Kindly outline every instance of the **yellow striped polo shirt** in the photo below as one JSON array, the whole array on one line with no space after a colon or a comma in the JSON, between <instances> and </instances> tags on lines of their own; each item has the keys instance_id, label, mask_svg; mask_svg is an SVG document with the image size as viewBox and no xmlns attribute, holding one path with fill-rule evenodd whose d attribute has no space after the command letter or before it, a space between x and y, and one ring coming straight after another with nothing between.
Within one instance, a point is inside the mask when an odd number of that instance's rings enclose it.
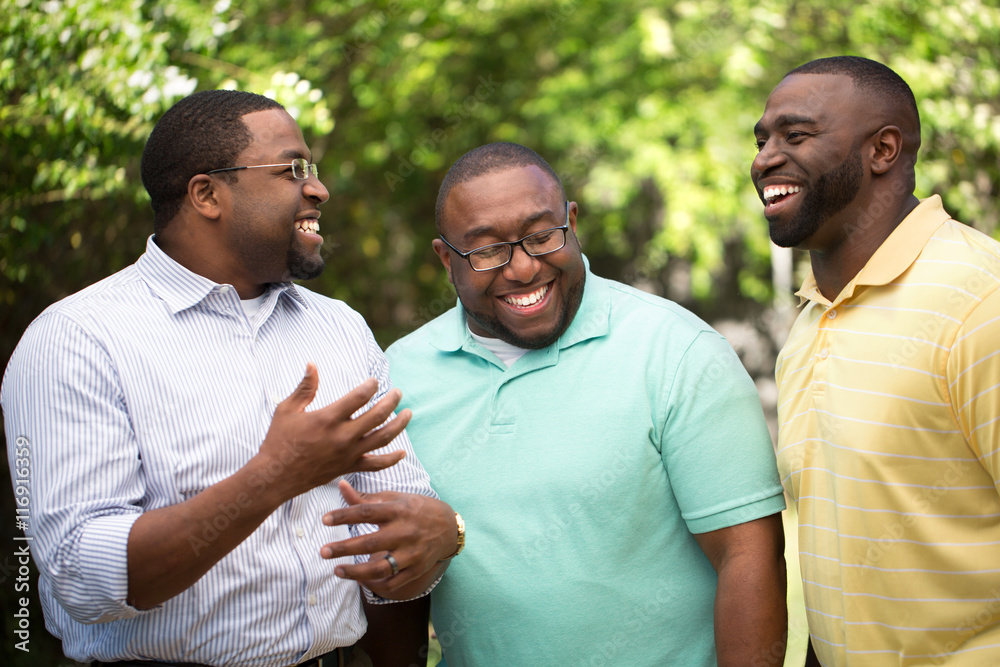
<instances>
[{"instance_id":1,"label":"yellow striped polo shirt","mask_svg":"<svg viewBox=\"0 0 1000 667\"><path fill-rule=\"evenodd\" d=\"M811 274L798 294L805 304L775 365L779 391L778 466L786 490L798 505L800 562L811 640L823 665L1000 665L1000 373L1000 243L950 218L936 195L921 202L880 247L858 275L832 303L821 295Z\"/></svg>"}]
</instances>

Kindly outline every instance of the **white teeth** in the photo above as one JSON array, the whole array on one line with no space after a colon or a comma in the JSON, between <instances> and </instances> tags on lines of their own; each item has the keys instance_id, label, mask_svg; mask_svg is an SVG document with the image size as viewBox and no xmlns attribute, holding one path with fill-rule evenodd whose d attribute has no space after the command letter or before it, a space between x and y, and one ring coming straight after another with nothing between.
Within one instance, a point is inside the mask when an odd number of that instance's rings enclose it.
<instances>
[{"instance_id":1,"label":"white teeth","mask_svg":"<svg viewBox=\"0 0 1000 667\"><path fill-rule=\"evenodd\" d=\"M522 307L526 307L537 303L543 299L548 289L548 285L545 285L534 292L528 295L522 297L510 296L503 297L504 301L512 305L516 305Z\"/></svg>"},{"instance_id":2,"label":"white teeth","mask_svg":"<svg viewBox=\"0 0 1000 667\"><path fill-rule=\"evenodd\" d=\"M319 234L319 224L317 219L304 219L296 222L296 229L308 233Z\"/></svg>"},{"instance_id":3,"label":"white teeth","mask_svg":"<svg viewBox=\"0 0 1000 667\"><path fill-rule=\"evenodd\" d=\"M780 195L793 194L801 191L801 187L795 186L782 185L780 186L769 186L763 190L763 196L766 201Z\"/></svg>"}]
</instances>

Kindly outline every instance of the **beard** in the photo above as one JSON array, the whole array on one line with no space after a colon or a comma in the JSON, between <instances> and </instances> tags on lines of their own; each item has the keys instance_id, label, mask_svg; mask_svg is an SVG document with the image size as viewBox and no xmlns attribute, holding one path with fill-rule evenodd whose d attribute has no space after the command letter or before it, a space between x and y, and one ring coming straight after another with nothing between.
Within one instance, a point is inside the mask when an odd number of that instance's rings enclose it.
<instances>
[{"instance_id":1,"label":"beard","mask_svg":"<svg viewBox=\"0 0 1000 667\"><path fill-rule=\"evenodd\" d=\"M567 288L563 304L556 318L555 325L551 331L531 337L523 336L506 325L495 316L469 309L463 301L462 305L468 317L472 319L484 330L489 332L495 337L509 344L525 349L542 349L554 343L568 328L576 314L582 301L585 279L585 275Z\"/></svg>"},{"instance_id":2,"label":"beard","mask_svg":"<svg viewBox=\"0 0 1000 667\"><path fill-rule=\"evenodd\" d=\"M834 169L823 174L812 187L808 187L794 217L779 226L776 219L768 218L770 235L773 242L780 247L797 247L813 236L826 220L840 212L855 199L860 188L864 173L860 151L860 144L856 144L846 159Z\"/></svg>"},{"instance_id":3,"label":"beard","mask_svg":"<svg viewBox=\"0 0 1000 667\"><path fill-rule=\"evenodd\" d=\"M287 268L291 279L296 280L307 280L315 278L323 273L325 266L325 262L320 254L306 254L299 248L297 248L293 242L290 246L287 255Z\"/></svg>"}]
</instances>

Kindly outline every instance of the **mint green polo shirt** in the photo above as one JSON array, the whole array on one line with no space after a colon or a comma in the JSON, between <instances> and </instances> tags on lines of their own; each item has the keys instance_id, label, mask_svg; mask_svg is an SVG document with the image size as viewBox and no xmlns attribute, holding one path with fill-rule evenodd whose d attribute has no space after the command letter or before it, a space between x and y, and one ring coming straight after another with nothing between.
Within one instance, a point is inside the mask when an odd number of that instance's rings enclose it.
<instances>
[{"instance_id":1,"label":"mint green polo shirt","mask_svg":"<svg viewBox=\"0 0 1000 667\"><path fill-rule=\"evenodd\" d=\"M581 309L560 340L546 348L530 351L508 368L471 337L460 305L392 345L387 351L393 383L404 392L401 406L414 411L407 432L435 490L466 519L466 546L432 594L433 623L449 667L496 665L715 665L713 609L717 575L692 536L778 513L785 507L772 445L755 387L728 343L705 323L676 304L588 273Z\"/></svg>"}]
</instances>

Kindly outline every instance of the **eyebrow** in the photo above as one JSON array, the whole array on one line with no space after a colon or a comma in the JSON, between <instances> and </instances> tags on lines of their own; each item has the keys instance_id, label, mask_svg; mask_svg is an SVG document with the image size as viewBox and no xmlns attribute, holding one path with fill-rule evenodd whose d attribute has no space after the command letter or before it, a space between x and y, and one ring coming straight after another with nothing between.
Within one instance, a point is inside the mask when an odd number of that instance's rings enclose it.
<instances>
[{"instance_id":1,"label":"eyebrow","mask_svg":"<svg viewBox=\"0 0 1000 667\"><path fill-rule=\"evenodd\" d=\"M490 225L481 225L470 229L462 236L465 242L483 235L489 235L494 233L494 226ZM528 216L521 221L522 226L528 226L548 216L558 217L558 214L549 209L545 209Z\"/></svg>"},{"instance_id":2,"label":"eyebrow","mask_svg":"<svg viewBox=\"0 0 1000 667\"><path fill-rule=\"evenodd\" d=\"M310 161L311 159L309 155L304 154L300 151L296 149L286 149L279 154L278 159L289 159L289 160L302 158Z\"/></svg>"},{"instance_id":3,"label":"eyebrow","mask_svg":"<svg viewBox=\"0 0 1000 667\"><path fill-rule=\"evenodd\" d=\"M812 124L816 124L816 120L810 117L791 114L784 114L775 119L775 128L782 128L791 125ZM763 119L755 124L754 129L754 135L763 134L765 131L762 122Z\"/></svg>"}]
</instances>

